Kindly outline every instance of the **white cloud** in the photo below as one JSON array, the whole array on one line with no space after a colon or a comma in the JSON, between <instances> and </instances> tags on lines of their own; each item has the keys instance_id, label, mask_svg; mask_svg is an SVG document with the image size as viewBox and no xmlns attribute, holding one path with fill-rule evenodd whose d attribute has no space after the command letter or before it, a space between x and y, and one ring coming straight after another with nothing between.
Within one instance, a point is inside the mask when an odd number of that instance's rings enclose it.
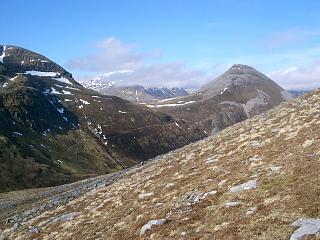
<instances>
[{"instance_id":1,"label":"white cloud","mask_svg":"<svg viewBox=\"0 0 320 240\"><path fill-rule=\"evenodd\" d=\"M138 53L134 44L125 44L115 37L111 37L97 43L93 53L87 56L74 59L69 61L66 65L71 69L85 71L93 75L100 73L117 72L117 74L113 74L110 77L110 81L119 81L123 84L128 85L142 85L148 87L158 87L162 86L173 87L182 87L195 89L208 81L208 77L205 71L203 71L191 68L182 63L178 62L159 63L158 60L162 53L158 50ZM122 70L131 70L130 74L121 74ZM87 77L79 76L81 81L89 78Z\"/></svg>"},{"instance_id":2,"label":"white cloud","mask_svg":"<svg viewBox=\"0 0 320 240\"><path fill-rule=\"evenodd\" d=\"M271 73L269 75L270 78L276 81L282 86L287 89L291 89L296 90L294 89L309 90L314 89L320 87L320 63L316 63L306 67L298 67L296 66L278 70Z\"/></svg>"},{"instance_id":3,"label":"white cloud","mask_svg":"<svg viewBox=\"0 0 320 240\"><path fill-rule=\"evenodd\" d=\"M208 81L207 77L205 73L201 71L192 69L188 67L181 63L165 63L163 64L155 64L148 66L144 66L138 69L129 75L123 76L118 76L122 79L122 83L138 84L148 87L160 86L175 87L182 87L191 89L195 89L203 84Z\"/></svg>"},{"instance_id":4,"label":"white cloud","mask_svg":"<svg viewBox=\"0 0 320 240\"><path fill-rule=\"evenodd\" d=\"M94 52L87 56L74 59L67 62L67 66L71 68L86 71L115 71L125 69L135 69L143 65L143 61L147 58L153 58L157 57L161 55L160 51L156 50L150 52L140 53L135 52L135 45L131 44L124 44L118 39L114 37L109 37L99 42L94 45Z\"/></svg>"}]
</instances>

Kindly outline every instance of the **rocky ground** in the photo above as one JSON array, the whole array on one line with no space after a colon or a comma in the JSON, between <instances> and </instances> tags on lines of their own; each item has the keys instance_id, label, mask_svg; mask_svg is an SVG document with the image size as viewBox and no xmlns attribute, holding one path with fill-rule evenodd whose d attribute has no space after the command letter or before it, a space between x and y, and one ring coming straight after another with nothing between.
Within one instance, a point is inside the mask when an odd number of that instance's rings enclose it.
<instances>
[{"instance_id":1,"label":"rocky ground","mask_svg":"<svg viewBox=\"0 0 320 240\"><path fill-rule=\"evenodd\" d=\"M0 230L9 227L19 228L25 222L33 218L50 209L51 210L69 202L85 193L95 189L109 185L119 180L129 172L142 167L142 164L138 164L133 167L114 173L91 178L69 184L65 184L60 186L47 188L41 188L29 189L4 193L0 193Z\"/></svg>"},{"instance_id":2,"label":"rocky ground","mask_svg":"<svg viewBox=\"0 0 320 240\"><path fill-rule=\"evenodd\" d=\"M254 117L226 129L213 136L171 152L134 170L128 171L125 176L112 184L96 188L69 202L53 210L48 211L26 222L22 226L9 228L3 231L3 237L10 239L186 239L314 239L320 239L320 124L320 90L299 98L286 102L266 113Z\"/></svg>"}]
</instances>

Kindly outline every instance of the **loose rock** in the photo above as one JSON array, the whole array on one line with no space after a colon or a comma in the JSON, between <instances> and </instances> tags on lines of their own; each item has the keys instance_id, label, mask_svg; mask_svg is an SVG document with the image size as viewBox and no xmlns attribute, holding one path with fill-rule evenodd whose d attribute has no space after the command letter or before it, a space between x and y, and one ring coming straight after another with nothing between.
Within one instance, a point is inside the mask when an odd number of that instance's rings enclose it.
<instances>
[{"instance_id":1,"label":"loose rock","mask_svg":"<svg viewBox=\"0 0 320 240\"><path fill-rule=\"evenodd\" d=\"M141 236L143 236L147 230L149 230L153 227L151 226L158 225L162 225L168 222L167 221L166 219L157 219L155 220L151 220L141 228L140 235Z\"/></svg>"}]
</instances>

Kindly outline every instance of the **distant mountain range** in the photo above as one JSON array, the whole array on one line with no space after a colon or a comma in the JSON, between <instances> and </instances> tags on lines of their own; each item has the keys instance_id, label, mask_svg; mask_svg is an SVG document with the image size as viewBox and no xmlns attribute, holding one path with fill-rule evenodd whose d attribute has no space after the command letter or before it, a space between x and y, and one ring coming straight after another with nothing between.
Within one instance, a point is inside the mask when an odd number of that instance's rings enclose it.
<instances>
[{"instance_id":1,"label":"distant mountain range","mask_svg":"<svg viewBox=\"0 0 320 240\"><path fill-rule=\"evenodd\" d=\"M307 93L311 91L305 90L288 90L289 94L290 92L294 97L298 97Z\"/></svg>"},{"instance_id":2,"label":"distant mountain range","mask_svg":"<svg viewBox=\"0 0 320 240\"><path fill-rule=\"evenodd\" d=\"M132 102L143 103L149 103L160 100L170 98L189 95L185 89L181 88L172 88L164 87L156 88L158 87L152 88L147 88L140 85L127 86L123 86L123 82L116 82L111 80L112 75L121 74L126 74L131 72L127 70L122 71L113 72L106 74L97 75L88 81L81 82L84 87L95 90L103 94L110 95L114 95Z\"/></svg>"},{"instance_id":3,"label":"distant mountain range","mask_svg":"<svg viewBox=\"0 0 320 240\"><path fill-rule=\"evenodd\" d=\"M84 80L80 82L86 88L95 90L103 94L117 96L123 99L133 102L149 104L153 103L162 102L162 100L166 101L166 99L175 98L179 97L186 96L192 93L191 91L188 91L183 88L175 88L161 87L147 88L143 86L139 85L127 85L120 81L112 81L114 75L120 75L129 74L133 71L127 70L123 70L121 71L111 72L109 73L97 75L93 77L89 80ZM293 97L298 97L310 91L304 90L287 90Z\"/></svg>"}]
</instances>

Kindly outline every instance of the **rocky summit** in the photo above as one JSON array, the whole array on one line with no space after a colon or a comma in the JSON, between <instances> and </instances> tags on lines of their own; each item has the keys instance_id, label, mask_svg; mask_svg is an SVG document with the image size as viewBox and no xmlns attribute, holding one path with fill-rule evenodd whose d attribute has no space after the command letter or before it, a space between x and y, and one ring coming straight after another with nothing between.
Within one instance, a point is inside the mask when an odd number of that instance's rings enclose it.
<instances>
[{"instance_id":1,"label":"rocky summit","mask_svg":"<svg viewBox=\"0 0 320 240\"><path fill-rule=\"evenodd\" d=\"M166 113L176 118L189 123L201 130L208 135L215 133L226 127L230 126L238 122L261 113L287 100L292 99L292 95L266 76L255 69L247 65L235 64L223 74L217 78L203 86L200 90L190 95L183 97L161 101L155 104L148 105L149 107L158 109L162 112Z\"/></svg>"},{"instance_id":2,"label":"rocky summit","mask_svg":"<svg viewBox=\"0 0 320 240\"><path fill-rule=\"evenodd\" d=\"M14 226L3 231L3 236L12 239L162 239L287 239L295 240L316 239L320 232L319 217L320 148L320 91L318 90L281 104L271 110L224 129L217 134L164 155L160 156L144 165L128 171L122 178L112 184L98 187L70 202L50 211L44 213L18 226Z\"/></svg>"}]
</instances>

